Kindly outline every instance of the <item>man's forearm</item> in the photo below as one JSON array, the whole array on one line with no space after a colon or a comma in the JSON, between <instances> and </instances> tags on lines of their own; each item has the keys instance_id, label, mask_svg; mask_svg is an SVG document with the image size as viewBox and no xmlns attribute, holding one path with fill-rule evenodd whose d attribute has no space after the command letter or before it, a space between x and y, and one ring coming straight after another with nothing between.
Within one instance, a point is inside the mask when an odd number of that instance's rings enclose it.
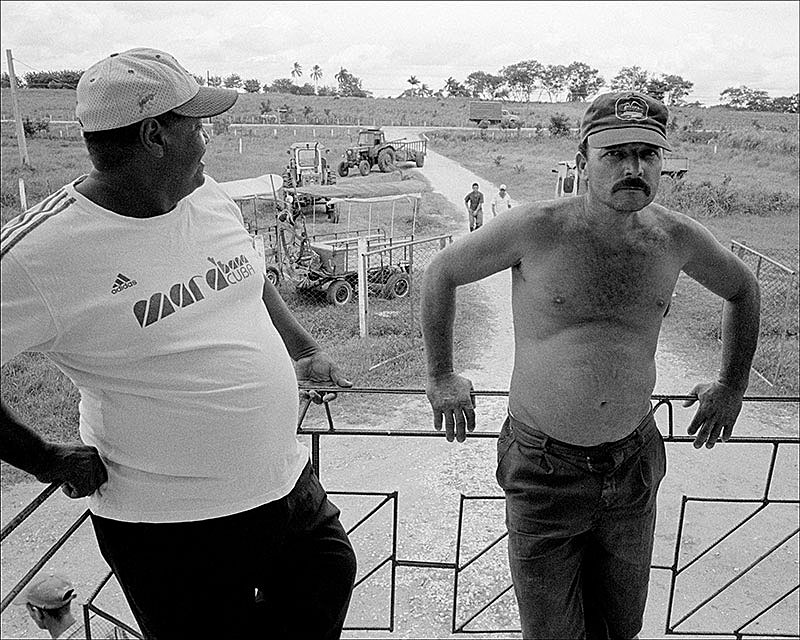
<instances>
[{"instance_id":1,"label":"man's forearm","mask_svg":"<svg viewBox=\"0 0 800 640\"><path fill-rule=\"evenodd\" d=\"M287 306L278 292L272 284L265 280L262 298L270 317L290 355L295 361L308 356L319 350L319 345L297 320Z\"/></svg>"},{"instance_id":2,"label":"man's forearm","mask_svg":"<svg viewBox=\"0 0 800 640\"><path fill-rule=\"evenodd\" d=\"M453 372L453 330L456 296L455 289L439 271L434 271L431 264L426 274L423 286L421 304L421 321L427 361L427 371L429 378Z\"/></svg>"},{"instance_id":3,"label":"man's forearm","mask_svg":"<svg viewBox=\"0 0 800 640\"><path fill-rule=\"evenodd\" d=\"M0 459L34 476L38 475L43 467L53 447L32 429L21 423L5 405L0 405L0 419L2 423L0 427Z\"/></svg>"},{"instance_id":4,"label":"man's forearm","mask_svg":"<svg viewBox=\"0 0 800 640\"><path fill-rule=\"evenodd\" d=\"M722 362L720 370L720 382L744 394L749 381L749 373L756 348L759 332L760 295L757 282L753 279L747 289L734 298L725 302L723 310L722 333Z\"/></svg>"}]
</instances>

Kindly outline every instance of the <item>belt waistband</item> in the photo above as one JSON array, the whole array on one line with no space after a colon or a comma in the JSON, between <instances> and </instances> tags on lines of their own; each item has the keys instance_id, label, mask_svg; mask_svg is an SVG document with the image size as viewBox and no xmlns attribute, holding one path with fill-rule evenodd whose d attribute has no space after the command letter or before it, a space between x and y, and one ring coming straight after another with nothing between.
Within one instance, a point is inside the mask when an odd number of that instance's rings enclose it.
<instances>
[{"instance_id":1,"label":"belt waistband","mask_svg":"<svg viewBox=\"0 0 800 640\"><path fill-rule=\"evenodd\" d=\"M644 432L653 420L653 412L652 407L647 413L633 432L621 439L592 446L582 446L564 442L551 437L544 433L518 420L509 411L508 420L516 438L525 445L537 448L554 450L565 454L583 459L607 455L625 448L630 445L640 445L643 441Z\"/></svg>"}]
</instances>

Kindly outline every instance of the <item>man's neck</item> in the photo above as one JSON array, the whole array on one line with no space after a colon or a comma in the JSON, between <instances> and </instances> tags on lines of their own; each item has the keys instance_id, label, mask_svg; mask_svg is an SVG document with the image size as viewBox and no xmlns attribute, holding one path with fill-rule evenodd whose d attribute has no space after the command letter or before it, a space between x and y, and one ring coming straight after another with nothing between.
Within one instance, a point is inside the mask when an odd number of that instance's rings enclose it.
<instances>
[{"instance_id":1,"label":"man's neck","mask_svg":"<svg viewBox=\"0 0 800 640\"><path fill-rule=\"evenodd\" d=\"M48 624L47 628L52 638L58 638L76 622L76 621L71 611L69 613L59 620L52 620L52 624Z\"/></svg>"},{"instance_id":2,"label":"man's neck","mask_svg":"<svg viewBox=\"0 0 800 640\"><path fill-rule=\"evenodd\" d=\"M76 191L101 207L125 217L148 218L162 215L172 210L177 203L157 182L143 179L144 172L134 172L122 170L115 172L101 172L94 169L87 178L75 185Z\"/></svg>"}]
</instances>

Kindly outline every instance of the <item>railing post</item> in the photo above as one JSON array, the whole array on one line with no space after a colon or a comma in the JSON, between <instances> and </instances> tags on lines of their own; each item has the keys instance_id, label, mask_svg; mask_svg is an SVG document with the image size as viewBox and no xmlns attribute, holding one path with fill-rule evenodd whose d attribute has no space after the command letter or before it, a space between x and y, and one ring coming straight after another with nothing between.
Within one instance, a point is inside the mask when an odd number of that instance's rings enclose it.
<instances>
[{"instance_id":1,"label":"railing post","mask_svg":"<svg viewBox=\"0 0 800 640\"><path fill-rule=\"evenodd\" d=\"M368 246L368 242L366 238L360 237L358 241L358 287L359 323L360 337L365 338L369 335L368 316L368 294L367 271L367 258L366 254Z\"/></svg>"}]
</instances>

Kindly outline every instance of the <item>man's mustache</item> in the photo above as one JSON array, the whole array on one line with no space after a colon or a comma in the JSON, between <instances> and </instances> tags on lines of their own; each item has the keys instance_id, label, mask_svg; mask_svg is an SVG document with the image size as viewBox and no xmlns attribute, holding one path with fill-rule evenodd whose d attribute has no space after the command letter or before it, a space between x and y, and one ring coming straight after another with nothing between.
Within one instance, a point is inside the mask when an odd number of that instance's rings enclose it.
<instances>
[{"instance_id":1,"label":"man's mustache","mask_svg":"<svg viewBox=\"0 0 800 640\"><path fill-rule=\"evenodd\" d=\"M616 192L620 190L633 188L643 190L648 197L650 194L650 187L646 182L639 178L629 178L621 181L614 185L612 189L612 193Z\"/></svg>"}]
</instances>

